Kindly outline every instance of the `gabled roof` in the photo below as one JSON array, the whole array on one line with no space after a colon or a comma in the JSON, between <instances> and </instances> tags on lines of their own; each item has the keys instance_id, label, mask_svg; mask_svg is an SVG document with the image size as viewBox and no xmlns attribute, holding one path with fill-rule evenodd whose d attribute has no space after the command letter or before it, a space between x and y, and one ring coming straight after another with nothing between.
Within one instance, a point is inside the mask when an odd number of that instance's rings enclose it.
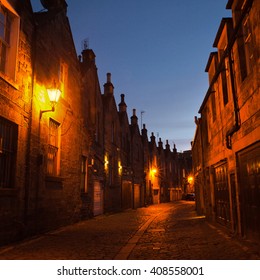
<instances>
[{"instance_id":1,"label":"gabled roof","mask_svg":"<svg viewBox=\"0 0 260 280\"><path fill-rule=\"evenodd\" d=\"M206 66L205 71L206 72L208 72L212 62L213 58L219 54L216 52L211 52Z\"/></svg>"},{"instance_id":2,"label":"gabled roof","mask_svg":"<svg viewBox=\"0 0 260 280\"><path fill-rule=\"evenodd\" d=\"M226 9L231 9L232 7L232 3L233 5L234 0L228 0L228 2L226 6Z\"/></svg>"},{"instance_id":3,"label":"gabled roof","mask_svg":"<svg viewBox=\"0 0 260 280\"><path fill-rule=\"evenodd\" d=\"M229 24L231 27L231 23L233 26L233 23L232 18L228 17L230 18L222 18L220 25L215 38L213 45L213 47L217 47L218 43L224 28L226 24Z\"/></svg>"}]
</instances>

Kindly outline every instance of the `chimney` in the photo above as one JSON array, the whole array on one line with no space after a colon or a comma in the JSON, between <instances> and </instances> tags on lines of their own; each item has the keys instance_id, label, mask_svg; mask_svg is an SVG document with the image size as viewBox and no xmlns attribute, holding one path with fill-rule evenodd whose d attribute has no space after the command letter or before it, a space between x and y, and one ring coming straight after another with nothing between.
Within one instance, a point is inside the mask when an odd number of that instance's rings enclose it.
<instances>
[{"instance_id":1,"label":"chimney","mask_svg":"<svg viewBox=\"0 0 260 280\"><path fill-rule=\"evenodd\" d=\"M155 137L153 131L151 134L150 140L151 138L151 143L155 143Z\"/></svg>"},{"instance_id":2,"label":"chimney","mask_svg":"<svg viewBox=\"0 0 260 280\"><path fill-rule=\"evenodd\" d=\"M111 83L111 73L107 73L107 83Z\"/></svg>"},{"instance_id":3,"label":"chimney","mask_svg":"<svg viewBox=\"0 0 260 280\"><path fill-rule=\"evenodd\" d=\"M161 138L159 138L158 145L159 148L162 149L163 149L163 141L162 143Z\"/></svg>"},{"instance_id":4,"label":"chimney","mask_svg":"<svg viewBox=\"0 0 260 280\"><path fill-rule=\"evenodd\" d=\"M123 94L121 94L121 102L119 104L119 112L126 112L127 105L126 104L124 99L125 95Z\"/></svg>"},{"instance_id":5,"label":"chimney","mask_svg":"<svg viewBox=\"0 0 260 280\"><path fill-rule=\"evenodd\" d=\"M67 6L68 6L65 0L40 0L41 3L44 8L51 12L55 12L55 13L59 12L63 10L66 12L67 12Z\"/></svg>"},{"instance_id":6,"label":"chimney","mask_svg":"<svg viewBox=\"0 0 260 280\"><path fill-rule=\"evenodd\" d=\"M94 50L88 49L84 49L82 52L82 61L83 65L89 66L94 65L95 65L95 57L96 57L94 52L92 51Z\"/></svg>"},{"instance_id":7,"label":"chimney","mask_svg":"<svg viewBox=\"0 0 260 280\"><path fill-rule=\"evenodd\" d=\"M131 118L131 125L137 125L138 123L138 119L136 115L136 109L133 109L133 116Z\"/></svg>"},{"instance_id":8,"label":"chimney","mask_svg":"<svg viewBox=\"0 0 260 280\"><path fill-rule=\"evenodd\" d=\"M168 152L170 150L170 146L168 142L168 140L166 140L166 144L165 147Z\"/></svg>"},{"instance_id":9,"label":"chimney","mask_svg":"<svg viewBox=\"0 0 260 280\"><path fill-rule=\"evenodd\" d=\"M111 73L107 73L107 81L104 85L104 94L105 96L109 96L109 95L113 96L114 90L113 92L114 88L114 87L112 83L111 82Z\"/></svg>"},{"instance_id":10,"label":"chimney","mask_svg":"<svg viewBox=\"0 0 260 280\"><path fill-rule=\"evenodd\" d=\"M147 130L145 124L143 124L142 132L142 136L146 138L147 138Z\"/></svg>"}]
</instances>

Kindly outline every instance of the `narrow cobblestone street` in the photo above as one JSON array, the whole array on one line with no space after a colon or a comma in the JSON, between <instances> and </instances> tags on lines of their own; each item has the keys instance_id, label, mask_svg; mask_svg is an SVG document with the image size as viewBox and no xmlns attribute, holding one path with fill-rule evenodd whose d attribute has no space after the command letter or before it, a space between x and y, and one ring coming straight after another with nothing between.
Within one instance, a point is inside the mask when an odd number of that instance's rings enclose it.
<instances>
[{"instance_id":1,"label":"narrow cobblestone street","mask_svg":"<svg viewBox=\"0 0 260 280\"><path fill-rule=\"evenodd\" d=\"M50 232L23 242L0 248L0 259L4 260L17 260L21 259L32 260L50 260L57 259L61 260L72 259L78 260L103 259L109 260L116 259L130 259L134 260L139 259L161 260L174 259L178 260L193 259L217 260L230 259L238 260L241 259L260 259L259 251L255 245L247 241L242 241L232 237L227 231L215 225L210 224L202 217L197 216L195 210L195 202L180 201L179 202L160 204L134 210L130 210L120 213L109 215L104 215Z\"/></svg>"}]
</instances>

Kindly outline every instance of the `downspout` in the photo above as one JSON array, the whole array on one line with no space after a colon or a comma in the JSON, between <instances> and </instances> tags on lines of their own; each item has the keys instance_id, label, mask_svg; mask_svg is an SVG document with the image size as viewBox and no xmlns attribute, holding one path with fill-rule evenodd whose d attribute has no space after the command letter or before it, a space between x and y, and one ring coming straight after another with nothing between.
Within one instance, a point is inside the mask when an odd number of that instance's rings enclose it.
<instances>
[{"instance_id":1,"label":"downspout","mask_svg":"<svg viewBox=\"0 0 260 280\"><path fill-rule=\"evenodd\" d=\"M35 74L36 48L37 28L34 21L33 28L34 28L32 38L32 66L31 91L29 115L28 126L28 132L26 149L25 170L24 192L24 201L23 222L26 227L28 221L29 198L30 187L31 183L31 145L32 123L32 113L33 107L34 85Z\"/></svg>"},{"instance_id":2,"label":"downspout","mask_svg":"<svg viewBox=\"0 0 260 280\"><path fill-rule=\"evenodd\" d=\"M232 149L232 138L233 134L239 130L241 125L240 124L239 112L239 108L237 100L235 84L233 69L233 61L231 55L231 49L228 53L228 56L230 68L230 75L231 85L232 95L234 107L234 111L235 123L232 128L227 131L226 136L226 146L228 149Z\"/></svg>"},{"instance_id":3,"label":"downspout","mask_svg":"<svg viewBox=\"0 0 260 280\"><path fill-rule=\"evenodd\" d=\"M231 54L232 53L232 49L236 39L237 39L237 34L242 25L244 19L246 15L250 10L252 6L253 2L253 0L248 0L246 3L238 22L234 30L234 34L233 35L229 46L227 50L228 60L229 58L230 72L231 85L232 91L232 95L234 106L234 111L235 123L232 128L227 131L226 136L226 145L227 149L232 149L232 138L233 134L239 130L241 126L240 122L239 113L239 108L237 100L235 84L233 68L233 62Z\"/></svg>"}]
</instances>

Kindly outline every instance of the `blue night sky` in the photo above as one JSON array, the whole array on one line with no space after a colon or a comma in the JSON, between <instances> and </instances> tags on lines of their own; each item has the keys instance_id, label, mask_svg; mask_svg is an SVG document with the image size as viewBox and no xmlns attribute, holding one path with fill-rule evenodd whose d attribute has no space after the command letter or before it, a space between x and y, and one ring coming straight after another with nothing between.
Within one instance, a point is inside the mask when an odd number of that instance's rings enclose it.
<instances>
[{"instance_id":1,"label":"blue night sky","mask_svg":"<svg viewBox=\"0 0 260 280\"><path fill-rule=\"evenodd\" d=\"M210 52L214 50L212 45L222 17L231 16L231 12L225 9L227 0L116 0L67 0L68 8L68 13L77 53L81 53L83 40L88 39L90 48L95 52L101 89L103 92L103 85L106 81L106 73L111 72L117 105L120 101L120 94L124 92L129 118L132 114L132 109L136 108L141 128L141 111L145 111L142 115L142 123L146 125L149 137L153 131L155 136L159 136L164 143L168 139L172 149L174 142L178 151L183 151L191 148L190 143L194 137L195 129L194 116L198 115L198 111L208 88L208 78L205 68ZM31 0L35 12L43 9L39 0Z\"/></svg>"}]
</instances>

